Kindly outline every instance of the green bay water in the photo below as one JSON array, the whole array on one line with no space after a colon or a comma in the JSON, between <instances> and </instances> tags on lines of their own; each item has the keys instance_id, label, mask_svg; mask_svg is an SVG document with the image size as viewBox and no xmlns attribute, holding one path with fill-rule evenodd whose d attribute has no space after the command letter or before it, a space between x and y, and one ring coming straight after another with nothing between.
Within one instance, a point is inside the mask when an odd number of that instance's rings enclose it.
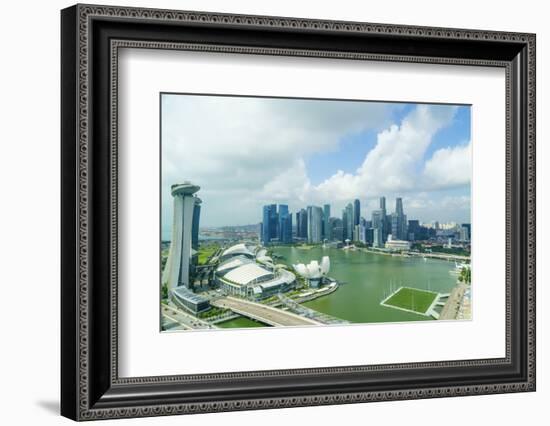
<instances>
[{"instance_id":1,"label":"green bay water","mask_svg":"<svg viewBox=\"0 0 550 426\"><path fill-rule=\"evenodd\" d=\"M386 307L380 305L381 301L394 290L401 286L423 289L448 294L456 284L456 277L448 272L454 269L454 263L442 260L395 256L370 253L360 250L347 250L317 247L306 249L294 247L275 247L272 252L283 257L275 262L290 265L298 263L308 263L312 260L321 261L323 256L330 256L330 270L328 275L338 281L341 285L336 291L329 295L304 303L305 306L353 323L394 322L431 320L431 318Z\"/></svg>"},{"instance_id":2,"label":"green bay water","mask_svg":"<svg viewBox=\"0 0 550 426\"><path fill-rule=\"evenodd\" d=\"M217 324L218 327L223 328L246 328L265 327L266 325L257 321L244 317L239 317L234 319L222 322Z\"/></svg>"}]
</instances>

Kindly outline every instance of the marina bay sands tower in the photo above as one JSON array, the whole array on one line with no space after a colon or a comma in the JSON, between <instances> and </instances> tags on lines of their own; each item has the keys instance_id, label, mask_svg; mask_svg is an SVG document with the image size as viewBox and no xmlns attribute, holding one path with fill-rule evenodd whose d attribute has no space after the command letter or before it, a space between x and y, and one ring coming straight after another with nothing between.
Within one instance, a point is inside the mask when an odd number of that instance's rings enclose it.
<instances>
[{"instance_id":1,"label":"marina bay sands tower","mask_svg":"<svg viewBox=\"0 0 550 426\"><path fill-rule=\"evenodd\" d=\"M171 242L169 254L162 277L162 282L167 284L169 290L179 286L191 287L189 276L190 262L191 261L193 237L198 235L201 199L194 195L201 188L189 182L185 182L181 184L176 184L171 186L171 193L174 198L173 219Z\"/></svg>"}]
</instances>

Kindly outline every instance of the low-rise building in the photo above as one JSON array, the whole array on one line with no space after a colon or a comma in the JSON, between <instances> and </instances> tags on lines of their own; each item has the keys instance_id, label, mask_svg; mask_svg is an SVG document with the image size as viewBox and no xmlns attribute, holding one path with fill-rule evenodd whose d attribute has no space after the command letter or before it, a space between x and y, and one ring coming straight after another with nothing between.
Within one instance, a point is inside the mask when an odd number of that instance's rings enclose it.
<instances>
[{"instance_id":1,"label":"low-rise building","mask_svg":"<svg viewBox=\"0 0 550 426\"><path fill-rule=\"evenodd\" d=\"M277 293L287 291L295 286L296 278L294 274L286 270L282 267L273 265L272 259L266 255L266 250L259 250L256 258L252 255L252 251L247 248L241 243L224 251L224 261L216 268L215 275L215 280L222 290L231 295L252 299L261 299Z\"/></svg>"},{"instance_id":2,"label":"low-rise building","mask_svg":"<svg viewBox=\"0 0 550 426\"><path fill-rule=\"evenodd\" d=\"M385 244L385 248L391 251L405 251L410 250L411 244L409 241L401 240L389 239Z\"/></svg>"},{"instance_id":3,"label":"low-rise building","mask_svg":"<svg viewBox=\"0 0 550 426\"><path fill-rule=\"evenodd\" d=\"M180 286L170 290L171 300L179 307L192 313L195 314L209 310L211 308L209 300L201 296L196 294L184 286Z\"/></svg>"}]
</instances>

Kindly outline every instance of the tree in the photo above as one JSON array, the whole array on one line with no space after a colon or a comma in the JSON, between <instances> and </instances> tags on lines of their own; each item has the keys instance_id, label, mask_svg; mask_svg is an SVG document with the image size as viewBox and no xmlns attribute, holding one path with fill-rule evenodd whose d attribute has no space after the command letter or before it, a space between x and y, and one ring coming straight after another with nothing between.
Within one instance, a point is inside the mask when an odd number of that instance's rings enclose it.
<instances>
[{"instance_id":1,"label":"tree","mask_svg":"<svg viewBox=\"0 0 550 426\"><path fill-rule=\"evenodd\" d=\"M463 267L460 272L458 279L460 282L464 282L466 284L471 284L471 268L469 267Z\"/></svg>"}]
</instances>

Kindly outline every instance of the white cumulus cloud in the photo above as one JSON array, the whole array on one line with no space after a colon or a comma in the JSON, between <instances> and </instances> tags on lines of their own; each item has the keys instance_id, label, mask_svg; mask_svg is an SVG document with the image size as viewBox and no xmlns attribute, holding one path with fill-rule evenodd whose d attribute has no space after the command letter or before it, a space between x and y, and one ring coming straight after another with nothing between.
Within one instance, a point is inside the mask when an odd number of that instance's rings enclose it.
<instances>
[{"instance_id":1,"label":"white cumulus cloud","mask_svg":"<svg viewBox=\"0 0 550 426\"><path fill-rule=\"evenodd\" d=\"M433 187L451 187L465 185L470 183L472 171L471 167L472 163L472 158L471 141L468 144L460 146L442 148L434 152L431 158L425 164L423 175L427 182L431 182Z\"/></svg>"},{"instance_id":2,"label":"white cumulus cloud","mask_svg":"<svg viewBox=\"0 0 550 426\"><path fill-rule=\"evenodd\" d=\"M411 213L422 211L422 202L427 208L434 198L418 196L423 191L453 187L469 182L470 146L440 149L425 163L426 153L437 132L452 123L457 108L449 105L418 105L398 122L392 122L391 114L403 106L382 103L348 102L202 96L164 95L162 101L162 210L163 232L167 232L171 223L172 203L169 188L172 183L190 180L202 187L199 194L203 201L200 224L209 226L256 223L260 220L262 204L286 203L292 212L311 204L331 203L333 215L338 217L340 208L356 197L370 210L377 205L372 198L383 195L388 196L388 210L393 196L411 200ZM335 169L326 169L327 178L318 184L312 184L307 169L308 156L315 153L329 153L339 151L343 138L371 130L377 131L375 146L366 154L359 167L353 172Z\"/></svg>"},{"instance_id":3,"label":"white cumulus cloud","mask_svg":"<svg viewBox=\"0 0 550 426\"><path fill-rule=\"evenodd\" d=\"M354 174L346 173L339 171L313 189L320 192L325 196L338 197L342 199L348 199L354 197L365 197L382 195L392 193L408 192L419 187L417 168L437 131L450 124L456 111L455 107L420 105L402 120L401 125L393 124L388 128L378 133L376 146L367 154L362 164Z\"/></svg>"},{"instance_id":4,"label":"white cumulus cloud","mask_svg":"<svg viewBox=\"0 0 550 426\"><path fill-rule=\"evenodd\" d=\"M202 224L219 225L233 223L257 223L261 202L285 201L292 206L306 200L310 191L304 160L309 154L337 150L342 136L351 135L389 123L389 104L378 103L325 101L314 102L307 100L179 95L162 95L162 213L163 229L170 228L172 203L169 188L172 183L190 180L201 186L200 195L203 201ZM235 209L236 199L240 209Z\"/></svg>"}]
</instances>

